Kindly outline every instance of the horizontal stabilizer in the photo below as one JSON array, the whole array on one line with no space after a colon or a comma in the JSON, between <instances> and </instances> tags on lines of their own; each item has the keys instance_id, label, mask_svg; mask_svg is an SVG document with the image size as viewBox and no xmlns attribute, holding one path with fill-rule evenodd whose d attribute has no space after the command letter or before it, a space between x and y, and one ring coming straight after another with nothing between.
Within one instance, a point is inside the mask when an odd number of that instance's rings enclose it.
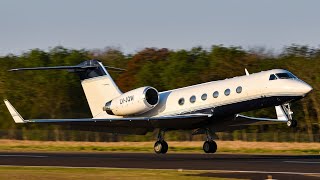
<instances>
[{"instance_id":1,"label":"horizontal stabilizer","mask_svg":"<svg viewBox=\"0 0 320 180\"><path fill-rule=\"evenodd\" d=\"M22 68L18 68L8 70L10 71L17 71L34 70L67 70L71 72L86 71L84 70L90 69L94 69L99 68L99 63L95 63L99 61L95 60L88 60L90 61L86 61L77 65L71 66L62 66L44 67L40 67ZM127 71L124 69L115 67L107 66L103 66L107 69L118 71Z\"/></svg>"},{"instance_id":2,"label":"horizontal stabilizer","mask_svg":"<svg viewBox=\"0 0 320 180\"><path fill-rule=\"evenodd\" d=\"M10 113L16 124L17 123L25 123L25 121L21 116L11 104L6 98L4 101L4 102Z\"/></svg>"},{"instance_id":3,"label":"horizontal stabilizer","mask_svg":"<svg viewBox=\"0 0 320 180\"><path fill-rule=\"evenodd\" d=\"M53 67L41 67L25 68L18 68L7 70L10 71L17 71L34 70L81 70L98 68L95 66L55 66ZM111 70L120 71L126 71L126 69L119 68L108 66L103 66L106 68Z\"/></svg>"},{"instance_id":4,"label":"horizontal stabilizer","mask_svg":"<svg viewBox=\"0 0 320 180\"><path fill-rule=\"evenodd\" d=\"M24 68L18 68L8 70L10 71L16 71L33 70L71 70L80 69L78 70L85 69L96 68L96 66L56 66L52 67L40 67Z\"/></svg>"}]
</instances>

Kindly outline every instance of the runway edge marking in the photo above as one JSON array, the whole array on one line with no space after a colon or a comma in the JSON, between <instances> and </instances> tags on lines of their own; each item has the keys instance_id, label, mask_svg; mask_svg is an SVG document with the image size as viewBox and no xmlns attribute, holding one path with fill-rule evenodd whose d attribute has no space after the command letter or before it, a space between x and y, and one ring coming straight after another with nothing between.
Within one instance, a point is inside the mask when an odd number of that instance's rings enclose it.
<instances>
[{"instance_id":1,"label":"runway edge marking","mask_svg":"<svg viewBox=\"0 0 320 180\"><path fill-rule=\"evenodd\" d=\"M294 163L307 164L320 164L320 162L314 161L284 161L282 162L290 163Z\"/></svg>"},{"instance_id":2,"label":"runway edge marking","mask_svg":"<svg viewBox=\"0 0 320 180\"><path fill-rule=\"evenodd\" d=\"M0 157L22 157L37 158L45 158L50 156L46 156L34 155L12 155L10 154L6 155L0 154Z\"/></svg>"}]
</instances>

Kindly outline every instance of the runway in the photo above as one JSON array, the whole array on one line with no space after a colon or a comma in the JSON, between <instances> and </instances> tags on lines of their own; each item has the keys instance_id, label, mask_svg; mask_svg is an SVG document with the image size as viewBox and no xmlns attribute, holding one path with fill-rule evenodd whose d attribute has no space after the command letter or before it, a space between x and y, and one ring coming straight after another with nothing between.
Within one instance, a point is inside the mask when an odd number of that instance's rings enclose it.
<instances>
[{"instance_id":1,"label":"runway","mask_svg":"<svg viewBox=\"0 0 320 180\"><path fill-rule=\"evenodd\" d=\"M18 153L0 152L0 165L21 166L52 166L75 167L122 168L133 168L156 169L169 169L192 170L211 170L200 175L207 176L220 177L254 177L250 179L266 178L268 174L277 179L292 177L295 179L320 179L320 155L302 155L298 156L290 155L246 155L224 154L169 154L161 155L150 153L26 153Z\"/></svg>"}]
</instances>

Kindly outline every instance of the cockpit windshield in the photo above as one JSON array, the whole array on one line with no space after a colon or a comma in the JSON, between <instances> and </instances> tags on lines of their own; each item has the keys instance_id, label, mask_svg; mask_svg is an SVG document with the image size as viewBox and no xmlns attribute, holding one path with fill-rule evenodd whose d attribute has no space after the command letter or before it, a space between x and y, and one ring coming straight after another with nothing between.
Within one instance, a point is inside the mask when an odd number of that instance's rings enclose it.
<instances>
[{"instance_id":1,"label":"cockpit windshield","mask_svg":"<svg viewBox=\"0 0 320 180\"><path fill-rule=\"evenodd\" d=\"M273 74L271 74L269 78L269 80L276 80L278 78Z\"/></svg>"},{"instance_id":2,"label":"cockpit windshield","mask_svg":"<svg viewBox=\"0 0 320 180\"><path fill-rule=\"evenodd\" d=\"M284 79L297 79L297 77L292 74L288 72L286 73L281 73L271 74L269 78L269 80Z\"/></svg>"},{"instance_id":3,"label":"cockpit windshield","mask_svg":"<svg viewBox=\"0 0 320 180\"><path fill-rule=\"evenodd\" d=\"M293 74L289 73L277 73L276 76L280 79L296 79L296 78Z\"/></svg>"}]
</instances>

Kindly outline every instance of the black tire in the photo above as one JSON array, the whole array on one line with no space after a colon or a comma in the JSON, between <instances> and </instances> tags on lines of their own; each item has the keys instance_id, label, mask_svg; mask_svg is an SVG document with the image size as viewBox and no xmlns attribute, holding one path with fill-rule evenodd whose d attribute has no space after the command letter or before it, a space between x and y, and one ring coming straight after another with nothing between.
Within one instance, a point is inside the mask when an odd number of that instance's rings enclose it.
<instances>
[{"instance_id":1,"label":"black tire","mask_svg":"<svg viewBox=\"0 0 320 180\"><path fill-rule=\"evenodd\" d=\"M162 145L163 147L161 152L162 154L166 154L168 150L168 145L166 141L162 141Z\"/></svg>"},{"instance_id":2,"label":"black tire","mask_svg":"<svg viewBox=\"0 0 320 180\"><path fill-rule=\"evenodd\" d=\"M157 141L154 145L154 149L155 153L160 154L162 149L163 149L161 142L162 141Z\"/></svg>"},{"instance_id":3,"label":"black tire","mask_svg":"<svg viewBox=\"0 0 320 180\"><path fill-rule=\"evenodd\" d=\"M297 123L298 124L296 120L292 120L292 126L293 128L297 127Z\"/></svg>"},{"instance_id":4,"label":"black tire","mask_svg":"<svg viewBox=\"0 0 320 180\"><path fill-rule=\"evenodd\" d=\"M205 141L203 145L203 149L205 153L215 153L217 149L217 145L215 141Z\"/></svg>"},{"instance_id":5,"label":"black tire","mask_svg":"<svg viewBox=\"0 0 320 180\"><path fill-rule=\"evenodd\" d=\"M205 141L203 145L203 149L205 153L210 153L210 145L209 141Z\"/></svg>"},{"instance_id":6,"label":"black tire","mask_svg":"<svg viewBox=\"0 0 320 180\"><path fill-rule=\"evenodd\" d=\"M287 126L293 128L297 127L297 121L295 120L288 120L287 122Z\"/></svg>"},{"instance_id":7,"label":"black tire","mask_svg":"<svg viewBox=\"0 0 320 180\"><path fill-rule=\"evenodd\" d=\"M212 145L211 153L215 153L217 150L217 145L215 141L211 141Z\"/></svg>"},{"instance_id":8,"label":"black tire","mask_svg":"<svg viewBox=\"0 0 320 180\"><path fill-rule=\"evenodd\" d=\"M168 145L166 141L157 141L154 145L154 151L158 154L165 154L168 150Z\"/></svg>"}]
</instances>

